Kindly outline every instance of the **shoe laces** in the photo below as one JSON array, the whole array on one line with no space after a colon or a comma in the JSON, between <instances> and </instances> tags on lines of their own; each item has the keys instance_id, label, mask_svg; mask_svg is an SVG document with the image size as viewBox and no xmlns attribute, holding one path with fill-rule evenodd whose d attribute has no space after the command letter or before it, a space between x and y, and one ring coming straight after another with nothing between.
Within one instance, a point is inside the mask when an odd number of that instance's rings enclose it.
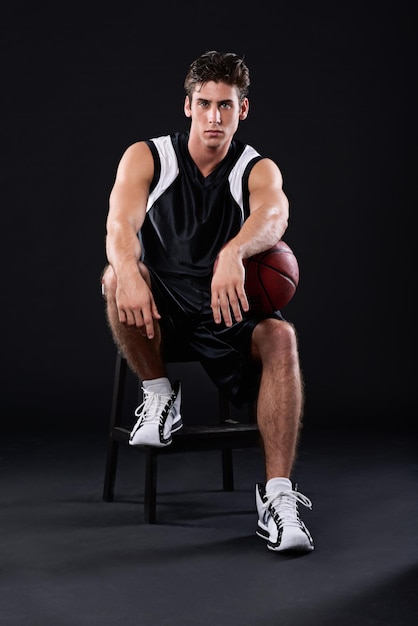
<instances>
[{"instance_id":1,"label":"shoe laces","mask_svg":"<svg viewBox=\"0 0 418 626\"><path fill-rule=\"evenodd\" d=\"M297 491L293 490L287 490L278 492L266 497L263 503L263 507L271 512L272 515L280 526L287 525L300 526L300 522L297 504L300 503L312 510L312 503L309 498Z\"/></svg>"},{"instance_id":2,"label":"shoe laces","mask_svg":"<svg viewBox=\"0 0 418 626\"><path fill-rule=\"evenodd\" d=\"M152 392L142 388L143 396L143 402L139 405L135 411L135 417L139 418L137 423L141 423L145 421L148 423L154 423L158 424L160 420L162 411L172 396L172 393L162 394Z\"/></svg>"}]
</instances>

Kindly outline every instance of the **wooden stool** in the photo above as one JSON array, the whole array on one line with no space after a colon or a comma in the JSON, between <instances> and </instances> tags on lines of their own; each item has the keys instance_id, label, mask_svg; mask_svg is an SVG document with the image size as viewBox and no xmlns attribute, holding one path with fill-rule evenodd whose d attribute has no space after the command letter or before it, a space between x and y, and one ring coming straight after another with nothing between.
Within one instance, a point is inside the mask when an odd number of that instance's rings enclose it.
<instances>
[{"instance_id":1,"label":"wooden stool","mask_svg":"<svg viewBox=\"0 0 418 626\"><path fill-rule=\"evenodd\" d=\"M224 491L234 491L233 459L232 451L239 448L260 447L260 437L257 425L254 421L247 423L239 423L231 419L231 407L229 402L218 390L219 424L188 426L186 417L186 423L173 437L173 441L169 446L162 448L147 446L139 446L145 453L144 519L146 523L152 524L156 522L157 480L158 455L163 454L168 454L197 451L220 450L222 463L222 482ZM112 403L110 417L103 495L103 501L113 501L118 458L119 443L129 444L130 430L121 425L128 365L125 358L118 352L116 358ZM190 362L189 354L170 363L183 363ZM132 447L133 451L138 447Z\"/></svg>"}]
</instances>

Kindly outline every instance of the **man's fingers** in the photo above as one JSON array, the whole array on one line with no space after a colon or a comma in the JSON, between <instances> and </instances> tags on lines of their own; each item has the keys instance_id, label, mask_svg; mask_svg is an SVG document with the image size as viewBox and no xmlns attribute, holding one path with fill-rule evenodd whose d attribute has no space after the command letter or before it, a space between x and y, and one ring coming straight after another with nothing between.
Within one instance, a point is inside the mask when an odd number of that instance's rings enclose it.
<instances>
[{"instance_id":1,"label":"man's fingers","mask_svg":"<svg viewBox=\"0 0 418 626\"><path fill-rule=\"evenodd\" d=\"M231 303L227 293L226 293L219 294L217 298L212 305L212 309L214 317L214 321L219 324L223 318L225 325L229 327L232 326L231 306L236 320L237 308L239 311L239 307L237 307L237 300L235 298L235 306L232 302Z\"/></svg>"},{"instance_id":2,"label":"man's fingers","mask_svg":"<svg viewBox=\"0 0 418 626\"><path fill-rule=\"evenodd\" d=\"M238 322L243 320L242 311L248 311L249 307L245 291L241 290L239 291L234 288L229 291L226 290L221 292L213 291L212 294L211 307L215 323L219 323L223 320L228 327L233 325L233 319Z\"/></svg>"}]
</instances>

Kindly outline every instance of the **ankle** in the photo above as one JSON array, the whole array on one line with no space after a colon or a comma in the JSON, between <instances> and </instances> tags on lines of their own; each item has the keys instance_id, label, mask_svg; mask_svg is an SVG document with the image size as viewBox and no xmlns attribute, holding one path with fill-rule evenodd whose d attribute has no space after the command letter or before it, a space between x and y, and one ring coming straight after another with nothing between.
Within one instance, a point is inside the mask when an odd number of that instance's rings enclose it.
<instances>
[{"instance_id":1,"label":"ankle","mask_svg":"<svg viewBox=\"0 0 418 626\"><path fill-rule=\"evenodd\" d=\"M153 393L164 394L168 394L172 393L172 385L167 377L161 377L159 378L151 379L142 381L142 385L145 390Z\"/></svg>"},{"instance_id":2,"label":"ankle","mask_svg":"<svg viewBox=\"0 0 418 626\"><path fill-rule=\"evenodd\" d=\"M267 481L265 489L267 496L277 493L281 491L292 491L292 484L289 478L281 477L274 477Z\"/></svg>"}]
</instances>

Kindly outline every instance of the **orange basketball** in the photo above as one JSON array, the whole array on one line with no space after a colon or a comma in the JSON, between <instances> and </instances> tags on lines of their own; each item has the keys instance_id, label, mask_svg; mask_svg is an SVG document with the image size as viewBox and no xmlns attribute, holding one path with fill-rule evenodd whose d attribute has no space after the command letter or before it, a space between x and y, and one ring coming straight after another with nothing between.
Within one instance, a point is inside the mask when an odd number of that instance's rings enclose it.
<instances>
[{"instance_id":1,"label":"orange basketball","mask_svg":"<svg viewBox=\"0 0 418 626\"><path fill-rule=\"evenodd\" d=\"M281 240L270 249L243 260L246 271L245 286L251 312L260 312L269 313L280 310L287 305L294 296L299 283L299 267L297 259L292 250L284 241Z\"/></svg>"}]
</instances>

